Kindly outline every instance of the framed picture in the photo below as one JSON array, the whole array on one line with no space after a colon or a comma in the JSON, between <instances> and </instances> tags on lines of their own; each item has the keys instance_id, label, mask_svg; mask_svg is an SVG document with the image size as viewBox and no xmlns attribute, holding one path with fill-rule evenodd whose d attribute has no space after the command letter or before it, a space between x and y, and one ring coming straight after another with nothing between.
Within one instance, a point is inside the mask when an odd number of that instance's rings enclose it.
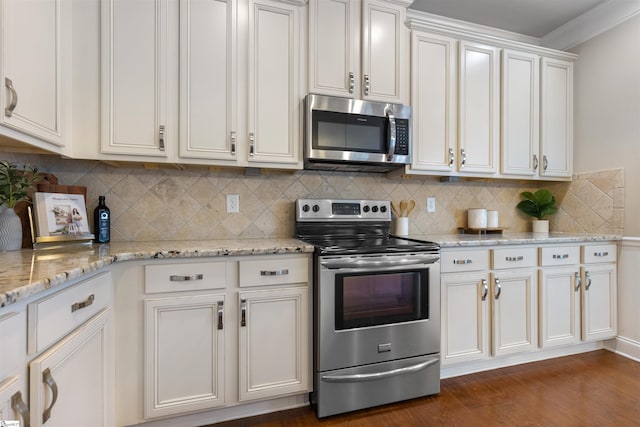
<instances>
[{"instance_id":1,"label":"framed picture","mask_svg":"<svg viewBox=\"0 0 640 427\"><path fill-rule=\"evenodd\" d=\"M36 192L33 197L33 205L35 217L34 221L35 225L35 236L34 243L69 241L89 240L94 238L90 232L85 202L84 195L80 194L53 193L43 192Z\"/></svg>"}]
</instances>

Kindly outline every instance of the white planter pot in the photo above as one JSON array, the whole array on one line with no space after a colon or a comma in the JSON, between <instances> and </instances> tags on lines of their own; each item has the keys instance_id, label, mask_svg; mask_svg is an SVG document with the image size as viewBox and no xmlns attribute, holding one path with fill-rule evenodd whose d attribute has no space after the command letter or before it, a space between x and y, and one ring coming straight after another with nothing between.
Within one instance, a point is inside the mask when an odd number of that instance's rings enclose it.
<instances>
[{"instance_id":1,"label":"white planter pot","mask_svg":"<svg viewBox=\"0 0 640 427\"><path fill-rule=\"evenodd\" d=\"M547 220L532 220L532 229L533 233L542 234L548 234L549 232L549 221Z\"/></svg>"},{"instance_id":2,"label":"white planter pot","mask_svg":"<svg viewBox=\"0 0 640 427\"><path fill-rule=\"evenodd\" d=\"M21 249L22 245L22 224L20 219L13 208L1 208L0 213L0 251L13 251Z\"/></svg>"}]
</instances>

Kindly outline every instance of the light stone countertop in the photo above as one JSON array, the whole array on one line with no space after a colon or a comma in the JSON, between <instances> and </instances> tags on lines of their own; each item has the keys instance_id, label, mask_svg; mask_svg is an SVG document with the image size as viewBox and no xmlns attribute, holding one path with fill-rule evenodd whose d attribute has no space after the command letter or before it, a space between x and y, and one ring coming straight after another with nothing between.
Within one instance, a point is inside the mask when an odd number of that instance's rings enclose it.
<instances>
[{"instance_id":1,"label":"light stone countertop","mask_svg":"<svg viewBox=\"0 0 640 427\"><path fill-rule=\"evenodd\" d=\"M492 234L432 234L424 235L412 234L407 237L419 240L426 240L435 242L444 248L487 246L510 245L551 244L575 243L573 244L602 242L619 241L623 238L617 235L601 235L556 233L542 234L527 232L512 232L514 233Z\"/></svg>"},{"instance_id":2,"label":"light stone countertop","mask_svg":"<svg viewBox=\"0 0 640 427\"><path fill-rule=\"evenodd\" d=\"M137 260L227 256L305 253L313 253L313 246L296 239L279 238L271 239L254 239L187 241L121 242L114 242L107 245L97 245L64 249L25 250L9 252L0 252L0 308L4 307L48 289L60 286L71 280L101 269L116 262Z\"/></svg>"}]
</instances>

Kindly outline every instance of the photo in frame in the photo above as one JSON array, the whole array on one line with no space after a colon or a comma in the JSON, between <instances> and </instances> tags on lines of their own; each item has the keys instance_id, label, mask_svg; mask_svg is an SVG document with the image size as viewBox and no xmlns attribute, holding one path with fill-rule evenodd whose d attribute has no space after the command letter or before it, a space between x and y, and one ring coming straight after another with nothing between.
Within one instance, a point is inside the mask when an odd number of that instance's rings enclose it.
<instances>
[{"instance_id":1,"label":"photo in frame","mask_svg":"<svg viewBox=\"0 0 640 427\"><path fill-rule=\"evenodd\" d=\"M38 238L51 237L58 237L64 240L78 240L76 239L90 236L89 226L84 195L78 194L35 192L33 199L33 203L35 215L36 230L36 234Z\"/></svg>"}]
</instances>

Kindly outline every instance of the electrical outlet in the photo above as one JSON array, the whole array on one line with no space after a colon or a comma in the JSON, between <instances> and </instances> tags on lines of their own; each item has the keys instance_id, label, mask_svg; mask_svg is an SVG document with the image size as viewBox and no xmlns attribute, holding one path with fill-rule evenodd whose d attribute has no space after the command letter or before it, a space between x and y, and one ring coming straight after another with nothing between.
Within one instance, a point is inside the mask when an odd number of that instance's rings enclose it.
<instances>
[{"instance_id":1,"label":"electrical outlet","mask_svg":"<svg viewBox=\"0 0 640 427\"><path fill-rule=\"evenodd\" d=\"M430 197L428 198L427 199L427 212L430 213L434 213L436 209L435 200L435 198L434 197Z\"/></svg>"},{"instance_id":2,"label":"electrical outlet","mask_svg":"<svg viewBox=\"0 0 640 427\"><path fill-rule=\"evenodd\" d=\"M227 195L226 197L227 213L239 213L239 195Z\"/></svg>"}]
</instances>

